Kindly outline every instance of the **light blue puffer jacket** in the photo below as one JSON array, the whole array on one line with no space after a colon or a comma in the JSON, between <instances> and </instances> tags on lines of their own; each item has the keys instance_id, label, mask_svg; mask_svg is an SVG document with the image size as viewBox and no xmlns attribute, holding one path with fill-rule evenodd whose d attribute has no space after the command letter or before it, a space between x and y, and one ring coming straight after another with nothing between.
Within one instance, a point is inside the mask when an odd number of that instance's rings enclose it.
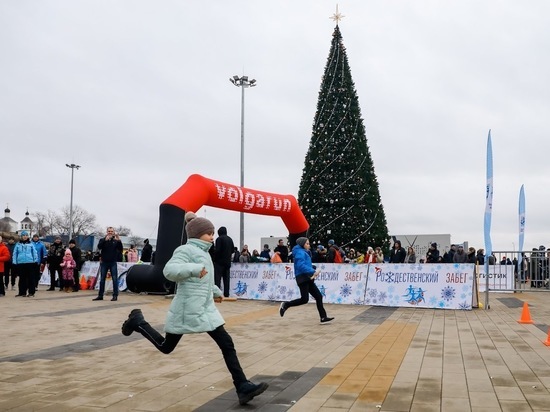
<instances>
[{"instance_id":1,"label":"light blue puffer jacket","mask_svg":"<svg viewBox=\"0 0 550 412\"><path fill-rule=\"evenodd\" d=\"M33 263L38 263L38 256L36 250L29 240L25 241L21 241L15 245L13 254L12 259L13 264L15 265Z\"/></svg>"},{"instance_id":2,"label":"light blue puffer jacket","mask_svg":"<svg viewBox=\"0 0 550 412\"><path fill-rule=\"evenodd\" d=\"M213 244L199 239L191 238L186 244L177 248L165 266L163 272L166 278L177 283L176 295L171 304L166 318L165 331L174 334L186 334L212 331L225 323L212 298L222 296L222 292L214 283L214 267L208 251ZM203 278L199 277L203 267L208 272Z\"/></svg>"}]
</instances>

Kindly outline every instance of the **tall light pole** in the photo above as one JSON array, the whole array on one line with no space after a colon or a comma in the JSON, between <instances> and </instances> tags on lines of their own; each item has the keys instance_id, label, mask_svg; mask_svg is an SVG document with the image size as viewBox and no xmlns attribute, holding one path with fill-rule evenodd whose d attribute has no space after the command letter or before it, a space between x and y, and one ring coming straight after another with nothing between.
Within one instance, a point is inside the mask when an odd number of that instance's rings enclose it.
<instances>
[{"instance_id":1,"label":"tall light pole","mask_svg":"<svg viewBox=\"0 0 550 412\"><path fill-rule=\"evenodd\" d=\"M240 167L240 186L244 188L244 110L245 88L252 87L256 86L256 80L254 79L249 80L248 76L244 76L240 77L235 75L229 79L234 86L241 87L242 92L241 103L241 140ZM240 250L242 250L244 245L244 212L240 212Z\"/></svg>"},{"instance_id":2,"label":"tall light pole","mask_svg":"<svg viewBox=\"0 0 550 412\"><path fill-rule=\"evenodd\" d=\"M68 235L70 241L72 237L73 213L73 192L74 174L74 170L76 169L78 170L81 166L72 163L70 164L66 164L66 168L67 167L71 169L71 185L70 206L70 216L69 227L69 231Z\"/></svg>"}]
</instances>

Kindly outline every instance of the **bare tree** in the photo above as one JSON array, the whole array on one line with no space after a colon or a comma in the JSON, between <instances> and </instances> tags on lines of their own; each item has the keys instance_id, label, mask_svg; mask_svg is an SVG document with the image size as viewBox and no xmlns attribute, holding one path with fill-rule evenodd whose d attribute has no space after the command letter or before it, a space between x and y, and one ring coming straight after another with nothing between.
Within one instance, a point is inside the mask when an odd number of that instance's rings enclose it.
<instances>
[{"instance_id":1,"label":"bare tree","mask_svg":"<svg viewBox=\"0 0 550 412\"><path fill-rule=\"evenodd\" d=\"M4 221L0 222L0 232L9 233L11 230L10 224L7 222L2 222Z\"/></svg>"},{"instance_id":2,"label":"bare tree","mask_svg":"<svg viewBox=\"0 0 550 412\"><path fill-rule=\"evenodd\" d=\"M130 228L123 226L117 226L119 227L115 227L115 232L120 236L131 236L132 232Z\"/></svg>"},{"instance_id":3,"label":"bare tree","mask_svg":"<svg viewBox=\"0 0 550 412\"><path fill-rule=\"evenodd\" d=\"M74 236L81 235L86 236L95 231L97 225L95 215L89 212L77 205L73 206L72 223L72 228L71 232ZM70 219L70 207L64 207L59 217L58 223L61 233L69 233Z\"/></svg>"},{"instance_id":4,"label":"bare tree","mask_svg":"<svg viewBox=\"0 0 550 412\"><path fill-rule=\"evenodd\" d=\"M63 233L60 227L60 217L56 213L51 210L47 210L45 213L41 212L37 212L34 214L36 219L37 225L37 231L40 236L53 235L61 234Z\"/></svg>"},{"instance_id":5,"label":"bare tree","mask_svg":"<svg viewBox=\"0 0 550 412\"><path fill-rule=\"evenodd\" d=\"M136 246L141 245L142 243L143 238L142 238L138 236L130 236L129 241L130 239L130 243Z\"/></svg>"},{"instance_id":6,"label":"bare tree","mask_svg":"<svg viewBox=\"0 0 550 412\"><path fill-rule=\"evenodd\" d=\"M36 226L35 228L40 237L41 237L45 236L49 234L53 234L51 226L49 226L48 219L49 221L47 214L42 212L37 212L33 215L35 216Z\"/></svg>"}]
</instances>

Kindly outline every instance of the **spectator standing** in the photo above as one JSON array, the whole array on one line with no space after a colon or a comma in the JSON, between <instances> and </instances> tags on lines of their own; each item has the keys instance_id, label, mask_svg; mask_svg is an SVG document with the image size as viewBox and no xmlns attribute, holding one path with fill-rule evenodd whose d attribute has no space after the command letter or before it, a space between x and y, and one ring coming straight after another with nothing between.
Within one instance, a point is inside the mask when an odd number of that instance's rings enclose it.
<instances>
[{"instance_id":1,"label":"spectator standing","mask_svg":"<svg viewBox=\"0 0 550 412\"><path fill-rule=\"evenodd\" d=\"M484 265L485 257L485 253L484 249L478 249L476 255L476 263L481 266Z\"/></svg>"},{"instance_id":2,"label":"spectator standing","mask_svg":"<svg viewBox=\"0 0 550 412\"><path fill-rule=\"evenodd\" d=\"M117 301L119 292L118 283L118 277L117 262L118 256L122 254L123 245L117 233L116 235L114 227L108 227L106 237L99 239L98 248L101 254L100 273L100 286L98 296L92 300L99 301L103 300L105 289L105 283L108 271L111 273L113 287L113 293L111 301Z\"/></svg>"},{"instance_id":3,"label":"spectator standing","mask_svg":"<svg viewBox=\"0 0 550 412\"><path fill-rule=\"evenodd\" d=\"M215 248L214 271L215 285L221 289L221 284L223 279L223 297L229 297L230 293L230 269L232 261L232 255L235 248L232 238L227 235L227 227L221 226L218 230L218 237L215 243Z\"/></svg>"},{"instance_id":4,"label":"spectator standing","mask_svg":"<svg viewBox=\"0 0 550 412\"><path fill-rule=\"evenodd\" d=\"M172 257L166 264L163 271L167 279L177 283L176 296L172 301L166 318L165 327L166 333L164 337L146 321L140 309L133 309L122 326L122 334L128 336L135 332L141 333L148 340L161 352L165 354L171 353L185 334L200 333L206 332L216 342L222 353L226 366L231 374L240 404L244 405L267 389L268 383L254 384L247 379L239 362L232 338L224 328L225 321L214 304L223 302L222 292L214 283L214 267L208 251L212 246L214 239L214 226L208 219L196 216L193 212L187 212L185 216L186 223L187 243L175 249Z\"/></svg>"},{"instance_id":5,"label":"spectator standing","mask_svg":"<svg viewBox=\"0 0 550 412\"><path fill-rule=\"evenodd\" d=\"M463 263L467 263L467 255L464 250L464 246L463 245L459 245L456 252L453 256L453 263L457 263L461 264Z\"/></svg>"},{"instance_id":6,"label":"spectator standing","mask_svg":"<svg viewBox=\"0 0 550 412\"><path fill-rule=\"evenodd\" d=\"M16 297L34 297L35 291L35 267L38 259L36 250L30 241L28 232L25 230L20 233L21 239L14 247L13 264L16 265L19 277L19 281L18 286L19 290Z\"/></svg>"},{"instance_id":7,"label":"spectator standing","mask_svg":"<svg viewBox=\"0 0 550 412\"><path fill-rule=\"evenodd\" d=\"M237 247L234 247L233 253L232 256L232 262L235 263L239 263L240 253Z\"/></svg>"},{"instance_id":8,"label":"spectator standing","mask_svg":"<svg viewBox=\"0 0 550 412\"><path fill-rule=\"evenodd\" d=\"M416 263L416 257L415 252L413 247L409 246L407 249L407 253L404 261L405 263L412 264Z\"/></svg>"},{"instance_id":9,"label":"spectator standing","mask_svg":"<svg viewBox=\"0 0 550 412\"><path fill-rule=\"evenodd\" d=\"M65 248L62 243L61 238L62 237L56 236L55 240L50 246L48 250L47 260L51 281L49 291L55 290L56 283L55 279L57 273L60 291L64 290L63 289L63 282L61 270L61 266L60 265L63 259Z\"/></svg>"},{"instance_id":10,"label":"spectator standing","mask_svg":"<svg viewBox=\"0 0 550 412\"><path fill-rule=\"evenodd\" d=\"M389 262L392 263L404 263L407 253L403 247L402 246L400 241L399 240L395 240L394 245L390 253L390 258Z\"/></svg>"},{"instance_id":11,"label":"spectator standing","mask_svg":"<svg viewBox=\"0 0 550 412\"><path fill-rule=\"evenodd\" d=\"M471 247L469 247L467 255L467 263L470 263L475 264L476 262L476 252L475 248Z\"/></svg>"},{"instance_id":12,"label":"spectator standing","mask_svg":"<svg viewBox=\"0 0 550 412\"><path fill-rule=\"evenodd\" d=\"M328 317L323 305L322 295L315 283L315 279L321 271L312 265L309 239L305 237L299 237L292 251L294 266L294 273L296 282L300 290L300 298L287 302L281 302L279 313L282 318L288 308L303 305L308 303L310 294L315 300L321 323L326 323L332 321L334 317Z\"/></svg>"},{"instance_id":13,"label":"spectator standing","mask_svg":"<svg viewBox=\"0 0 550 412\"><path fill-rule=\"evenodd\" d=\"M264 246L262 252L260 253L260 257L264 258L266 262L269 262L271 259L271 251L268 244L264 244Z\"/></svg>"},{"instance_id":14,"label":"spectator standing","mask_svg":"<svg viewBox=\"0 0 550 412\"><path fill-rule=\"evenodd\" d=\"M437 243L433 242L430 246L427 253L425 262L428 263L438 263L439 261L440 256L439 251L437 248Z\"/></svg>"},{"instance_id":15,"label":"spectator standing","mask_svg":"<svg viewBox=\"0 0 550 412\"><path fill-rule=\"evenodd\" d=\"M331 238L328 242L328 243L327 263L342 263L343 259L340 250L339 246L334 243L336 242L332 239ZM294 252L294 247L293 250Z\"/></svg>"},{"instance_id":16,"label":"spectator standing","mask_svg":"<svg viewBox=\"0 0 550 412\"><path fill-rule=\"evenodd\" d=\"M250 261L252 263L258 263L265 262L264 258L261 257L260 254L257 249L254 249L251 256ZM215 266L215 261L214 264Z\"/></svg>"},{"instance_id":17,"label":"spectator standing","mask_svg":"<svg viewBox=\"0 0 550 412\"><path fill-rule=\"evenodd\" d=\"M13 263L13 253L15 245L15 240L11 235L8 239L7 247L9 251L10 255L10 260L5 263L4 280L4 284L7 291L11 279L11 291L15 290L15 283L17 275L16 271L16 267Z\"/></svg>"},{"instance_id":18,"label":"spectator standing","mask_svg":"<svg viewBox=\"0 0 550 412\"><path fill-rule=\"evenodd\" d=\"M446 263L453 263L453 257L456 252L457 248L458 247L454 244L453 243L450 247L450 250L446 251L443 256L443 262Z\"/></svg>"},{"instance_id":19,"label":"spectator standing","mask_svg":"<svg viewBox=\"0 0 550 412\"><path fill-rule=\"evenodd\" d=\"M82 253L81 249L76 246L76 242L73 238L69 242L69 248L76 265L73 271L73 280L74 278L73 292L78 292L80 289L79 271L81 270L83 262L82 261Z\"/></svg>"},{"instance_id":20,"label":"spectator standing","mask_svg":"<svg viewBox=\"0 0 550 412\"><path fill-rule=\"evenodd\" d=\"M152 256L152 247L150 244L149 239L146 239L143 241L144 245L141 254L141 259L139 259L143 262L151 262Z\"/></svg>"},{"instance_id":21,"label":"spectator standing","mask_svg":"<svg viewBox=\"0 0 550 412\"><path fill-rule=\"evenodd\" d=\"M242 263L249 263L250 261L250 253L248 249L248 245L244 245L243 248L243 249L240 253L239 258L239 262Z\"/></svg>"},{"instance_id":22,"label":"spectator standing","mask_svg":"<svg viewBox=\"0 0 550 412\"><path fill-rule=\"evenodd\" d=\"M365 254L364 263L376 263L376 257L374 249L370 246L367 248L367 252Z\"/></svg>"},{"instance_id":23,"label":"spectator standing","mask_svg":"<svg viewBox=\"0 0 550 412\"><path fill-rule=\"evenodd\" d=\"M62 269L62 273L64 290L67 293L71 292L74 287L74 270L76 267L76 263L73 257L70 249L69 248L65 250L63 259L60 265Z\"/></svg>"},{"instance_id":24,"label":"spectator standing","mask_svg":"<svg viewBox=\"0 0 550 412\"><path fill-rule=\"evenodd\" d=\"M381 247L376 247L375 250L376 263L384 263L384 255L381 249Z\"/></svg>"},{"instance_id":25,"label":"spectator standing","mask_svg":"<svg viewBox=\"0 0 550 412\"><path fill-rule=\"evenodd\" d=\"M321 244L317 246L317 247L312 253L312 263L325 263L326 261L326 256L327 252L326 248L322 245Z\"/></svg>"},{"instance_id":26,"label":"spectator standing","mask_svg":"<svg viewBox=\"0 0 550 412\"><path fill-rule=\"evenodd\" d=\"M12 261L11 260L11 255L8 248L2 241L2 237L0 235L0 276L4 277L3 276L5 271L6 262ZM5 295L5 291L6 293L5 286L3 280L3 279L0 278L0 297L6 296Z\"/></svg>"},{"instance_id":27,"label":"spectator standing","mask_svg":"<svg viewBox=\"0 0 550 412\"><path fill-rule=\"evenodd\" d=\"M136 263L138 260L138 253L136 247L135 249L135 245L131 244L129 249L127 251L127 262L132 263Z\"/></svg>"},{"instance_id":28,"label":"spectator standing","mask_svg":"<svg viewBox=\"0 0 550 412\"><path fill-rule=\"evenodd\" d=\"M35 274L35 286L37 289L42 273L41 269L46 261L47 255L47 250L43 242L39 240L38 234L34 234L32 238L32 243L36 250L38 258Z\"/></svg>"},{"instance_id":29,"label":"spectator standing","mask_svg":"<svg viewBox=\"0 0 550 412\"><path fill-rule=\"evenodd\" d=\"M288 248L283 239L279 239L278 241L278 245L274 248L274 252L279 252L280 256L281 259L283 263L287 263L289 254Z\"/></svg>"}]
</instances>

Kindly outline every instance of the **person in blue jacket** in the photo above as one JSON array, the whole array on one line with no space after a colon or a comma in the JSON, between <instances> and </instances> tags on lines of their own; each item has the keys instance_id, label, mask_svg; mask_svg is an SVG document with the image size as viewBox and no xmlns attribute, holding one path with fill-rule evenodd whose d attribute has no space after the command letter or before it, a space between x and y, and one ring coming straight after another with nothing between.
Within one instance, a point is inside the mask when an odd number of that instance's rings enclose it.
<instances>
[{"instance_id":1,"label":"person in blue jacket","mask_svg":"<svg viewBox=\"0 0 550 412\"><path fill-rule=\"evenodd\" d=\"M165 327L166 337L162 335L146 322L140 309L134 309L122 326L122 335L129 336L135 331L140 333L154 345L161 353L168 354L173 351L184 334L207 332L221 350L227 367L232 376L240 404L244 405L267 389L268 384L264 382L257 384L248 381L240 365L232 338L224 328L225 321L214 304L223 302L223 295L219 287L214 284L214 267L209 251L214 241L214 226L207 218L197 217L192 211L185 214L187 243L177 248L165 266L163 272L167 279L177 283L176 295L171 304L166 319Z\"/></svg>"},{"instance_id":2,"label":"person in blue jacket","mask_svg":"<svg viewBox=\"0 0 550 412\"><path fill-rule=\"evenodd\" d=\"M38 255L35 248L30 241L28 232L24 230L20 234L21 237L19 242L15 245L12 259L13 265L16 265L19 278L18 288L19 290L16 297L34 297L36 283L35 279L36 265L38 262Z\"/></svg>"},{"instance_id":3,"label":"person in blue jacket","mask_svg":"<svg viewBox=\"0 0 550 412\"><path fill-rule=\"evenodd\" d=\"M283 317L288 308L302 305L308 303L310 294L315 300L321 323L326 323L332 321L334 317L328 317L323 305L322 295L315 283L315 279L321 271L312 264L309 239L305 237L300 237L293 248L292 253L294 265L294 271L295 279L300 290L300 298L287 302L282 302L279 309L280 316Z\"/></svg>"},{"instance_id":4,"label":"person in blue jacket","mask_svg":"<svg viewBox=\"0 0 550 412\"><path fill-rule=\"evenodd\" d=\"M37 253L37 263L35 266L35 286L37 289L42 274L41 265L46 262L47 254L47 250L43 242L39 240L38 234L34 234L32 238L32 243Z\"/></svg>"}]
</instances>

